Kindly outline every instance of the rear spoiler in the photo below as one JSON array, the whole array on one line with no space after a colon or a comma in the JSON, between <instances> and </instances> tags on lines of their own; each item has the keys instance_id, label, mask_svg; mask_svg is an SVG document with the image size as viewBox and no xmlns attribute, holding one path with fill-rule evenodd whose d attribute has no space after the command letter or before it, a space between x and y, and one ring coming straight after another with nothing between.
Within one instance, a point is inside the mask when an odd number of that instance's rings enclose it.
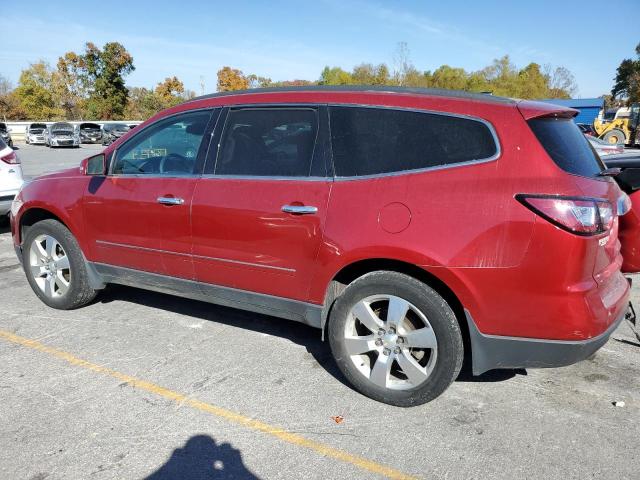
<instances>
[{"instance_id":1,"label":"rear spoiler","mask_svg":"<svg viewBox=\"0 0 640 480\"><path fill-rule=\"evenodd\" d=\"M542 118L546 117L555 118L574 118L580 111L565 106L555 105L550 103L524 100L517 102L517 107L526 121L535 118Z\"/></svg>"}]
</instances>

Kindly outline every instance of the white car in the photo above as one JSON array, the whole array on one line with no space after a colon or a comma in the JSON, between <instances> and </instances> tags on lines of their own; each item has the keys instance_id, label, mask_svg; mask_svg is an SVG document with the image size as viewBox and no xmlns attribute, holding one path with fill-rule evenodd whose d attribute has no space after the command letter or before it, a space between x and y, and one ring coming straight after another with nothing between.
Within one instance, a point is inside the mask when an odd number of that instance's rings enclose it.
<instances>
[{"instance_id":1,"label":"white car","mask_svg":"<svg viewBox=\"0 0 640 480\"><path fill-rule=\"evenodd\" d=\"M18 193L24 182L19 158L12 148L8 146L1 138L0 140L0 217L8 214L11 208L11 204L14 198Z\"/></svg>"},{"instance_id":2,"label":"white car","mask_svg":"<svg viewBox=\"0 0 640 480\"><path fill-rule=\"evenodd\" d=\"M47 129L47 125L43 123L32 123L27 126L25 133L25 140L27 144L45 144L45 130Z\"/></svg>"}]
</instances>

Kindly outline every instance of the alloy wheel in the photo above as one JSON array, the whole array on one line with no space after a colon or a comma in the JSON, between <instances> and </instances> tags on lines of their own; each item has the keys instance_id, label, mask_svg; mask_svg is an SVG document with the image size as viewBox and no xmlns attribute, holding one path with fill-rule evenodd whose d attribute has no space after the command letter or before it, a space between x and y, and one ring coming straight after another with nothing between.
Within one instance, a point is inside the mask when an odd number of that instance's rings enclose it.
<instances>
[{"instance_id":1,"label":"alloy wheel","mask_svg":"<svg viewBox=\"0 0 640 480\"><path fill-rule=\"evenodd\" d=\"M31 244L29 254L29 264L30 272L35 282L43 293L50 298L59 298L65 295L69 290L71 283L71 272L69 258L60 243L50 235L44 234L36 237Z\"/></svg>"},{"instance_id":2,"label":"alloy wheel","mask_svg":"<svg viewBox=\"0 0 640 480\"><path fill-rule=\"evenodd\" d=\"M406 390L414 388L425 382L433 371L437 357L437 339L434 331L425 315L414 305L400 297L392 295L374 295L361 300L351 309L345 325L344 338L345 349L351 360L361 374L378 387L396 390Z\"/></svg>"}]
</instances>

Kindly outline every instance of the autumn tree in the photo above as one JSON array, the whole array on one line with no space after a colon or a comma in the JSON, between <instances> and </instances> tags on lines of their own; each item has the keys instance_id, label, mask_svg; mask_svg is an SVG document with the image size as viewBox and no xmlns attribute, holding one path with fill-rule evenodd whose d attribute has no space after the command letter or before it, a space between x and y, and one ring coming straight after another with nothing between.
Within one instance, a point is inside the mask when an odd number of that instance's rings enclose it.
<instances>
[{"instance_id":1,"label":"autumn tree","mask_svg":"<svg viewBox=\"0 0 640 480\"><path fill-rule=\"evenodd\" d=\"M242 71L238 69L233 69L229 66L225 66L217 72L217 91L220 92L243 90L248 89L250 85L249 79L245 77Z\"/></svg>"},{"instance_id":2,"label":"autumn tree","mask_svg":"<svg viewBox=\"0 0 640 480\"><path fill-rule=\"evenodd\" d=\"M27 117L21 107L20 101L16 95L12 83L4 76L0 75L0 119L4 121L9 120L21 119Z\"/></svg>"},{"instance_id":3,"label":"autumn tree","mask_svg":"<svg viewBox=\"0 0 640 480\"><path fill-rule=\"evenodd\" d=\"M18 86L15 90L15 95L20 103L20 107L29 119L48 120L63 118L64 112L58 105L54 93L54 73L49 64L43 61L40 61L31 65L21 73Z\"/></svg>"},{"instance_id":4,"label":"autumn tree","mask_svg":"<svg viewBox=\"0 0 640 480\"><path fill-rule=\"evenodd\" d=\"M68 52L58 59L57 68L53 78L53 88L67 119L80 119L85 116L86 102L88 93L91 86L86 71L86 65L84 57L73 52Z\"/></svg>"}]
</instances>

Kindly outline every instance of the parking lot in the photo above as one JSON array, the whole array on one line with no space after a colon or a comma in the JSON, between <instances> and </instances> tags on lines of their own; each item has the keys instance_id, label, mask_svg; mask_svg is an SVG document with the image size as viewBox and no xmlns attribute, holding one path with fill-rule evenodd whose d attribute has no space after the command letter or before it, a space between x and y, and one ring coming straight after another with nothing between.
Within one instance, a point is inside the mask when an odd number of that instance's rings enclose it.
<instances>
[{"instance_id":1,"label":"parking lot","mask_svg":"<svg viewBox=\"0 0 640 480\"><path fill-rule=\"evenodd\" d=\"M132 288L109 286L91 306L68 312L49 309L32 294L14 253L7 226L0 230L0 479L95 479L306 478L388 478L461 479L488 478L637 479L640 472L640 348L628 325L622 324L609 341L592 359L566 368L491 372L474 378L466 371L437 401L407 410L371 401L348 387L331 360L328 344L320 341L320 331L287 321ZM99 145L57 150L21 144L18 150L26 177L79 164L79 160L103 148ZM633 301L640 305L640 285L633 288Z\"/></svg>"}]
</instances>

